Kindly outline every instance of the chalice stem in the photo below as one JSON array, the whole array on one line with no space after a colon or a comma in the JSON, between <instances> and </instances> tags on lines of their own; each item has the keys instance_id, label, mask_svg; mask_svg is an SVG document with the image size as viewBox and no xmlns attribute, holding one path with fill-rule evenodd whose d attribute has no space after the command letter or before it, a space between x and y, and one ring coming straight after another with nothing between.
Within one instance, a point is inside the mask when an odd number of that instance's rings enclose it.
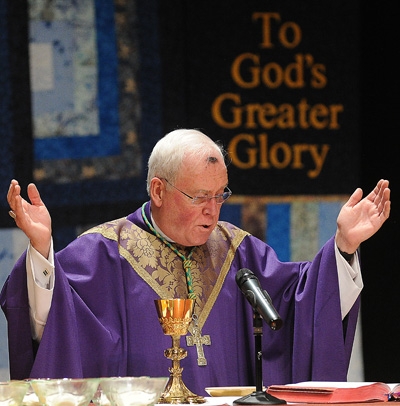
<instances>
[{"instance_id":1,"label":"chalice stem","mask_svg":"<svg viewBox=\"0 0 400 406\"><path fill-rule=\"evenodd\" d=\"M172 360L172 367L169 369L170 377L165 389L158 402L158 403L177 404L204 403L206 399L193 393L187 388L182 379L182 373L183 369L180 365L180 360L185 358L187 355L187 351L180 347L180 336L172 335L172 348L165 350L165 356Z\"/></svg>"},{"instance_id":2,"label":"chalice stem","mask_svg":"<svg viewBox=\"0 0 400 406\"><path fill-rule=\"evenodd\" d=\"M180 335L171 335L172 341L172 349L175 350L179 351L180 347ZM185 358L187 354L186 355L186 350L184 355L183 353L182 356L179 360Z\"/></svg>"}]
</instances>

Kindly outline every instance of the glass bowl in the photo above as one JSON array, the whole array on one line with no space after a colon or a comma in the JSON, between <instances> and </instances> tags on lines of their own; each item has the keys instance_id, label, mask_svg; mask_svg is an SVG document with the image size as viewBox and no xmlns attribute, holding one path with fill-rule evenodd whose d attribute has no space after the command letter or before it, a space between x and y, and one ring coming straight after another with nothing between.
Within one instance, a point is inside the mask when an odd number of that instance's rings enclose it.
<instances>
[{"instance_id":1,"label":"glass bowl","mask_svg":"<svg viewBox=\"0 0 400 406\"><path fill-rule=\"evenodd\" d=\"M66 378L62 379L32 379L30 383L33 390L36 394L41 404L48 406L87 406L91 401L98 388L100 379L98 378L83 378L81 379Z\"/></svg>"},{"instance_id":2,"label":"glass bowl","mask_svg":"<svg viewBox=\"0 0 400 406\"><path fill-rule=\"evenodd\" d=\"M165 377L153 377L141 376L139 377L123 377L101 378L99 387L101 392L107 397L111 406L151 406L157 403L168 382L169 378Z\"/></svg>"},{"instance_id":3,"label":"glass bowl","mask_svg":"<svg viewBox=\"0 0 400 406\"><path fill-rule=\"evenodd\" d=\"M39 401L38 397L32 388L31 384L30 386L30 381L29 379L26 381L29 381L29 388L23 399L22 404L22 406L42 406L42 405Z\"/></svg>"},{"instance_id":4,"label":"glass bowl","mask_svg":"<svg viewBox=\"0 0 400 406\"><path fill-rule=\"evenodd\" d=\"M10 381L0 382L0 406L21 406L23 399L29 388L29 382L25 381L11 380Z\"/></svg>"}]
</instances>

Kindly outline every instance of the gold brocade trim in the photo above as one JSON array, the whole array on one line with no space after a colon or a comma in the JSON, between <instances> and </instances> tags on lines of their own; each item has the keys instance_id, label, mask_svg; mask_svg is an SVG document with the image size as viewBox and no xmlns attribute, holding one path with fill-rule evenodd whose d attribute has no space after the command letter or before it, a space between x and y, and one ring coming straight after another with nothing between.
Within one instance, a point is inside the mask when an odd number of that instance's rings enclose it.
<instances>
[{"instance_id":1,"label":"gold brocade trim","mask_svg":"<svg viewBox=\"0 0 400 406\"><path fill-rule=\"evenodd\" d=\"M118 242L119 254L128 261L134 271L155 291L159 298L166 299L187 297L187 287L185 274L181 258L154 235L142 229L129 221L124 217L92 228L80 235L98 233L110 240ZM195 248L192 258L192 267L193 287L196 297L194 312L198 317L198 326L201 330L217 299L233 260L236 250L248 233L228 223L219 222L206 244ZM192 326L188 329L191 333Z\"/></svg>"},{"instance_id":2,"label":"gold brocade trim","mask_svg":"<svg viewBox=\"0 0 400 406\"><path fill-rule=\"evenodd\" d=\"M235 228L231 236L231 243L228 248L226 255L225 261L223 263L219 276L215 285L202 312L198 316L198 326L201 330L205 323L221 290L226 277L228 273L235 255L236 250L243 240L249 233L246 232L238 228ZM221 231L228 233L228 229L224 227L221 222L217 225L221 227ZM189 330L192 334L192 329L193 325L189 325Z\"/></svg>"}]
</instances>

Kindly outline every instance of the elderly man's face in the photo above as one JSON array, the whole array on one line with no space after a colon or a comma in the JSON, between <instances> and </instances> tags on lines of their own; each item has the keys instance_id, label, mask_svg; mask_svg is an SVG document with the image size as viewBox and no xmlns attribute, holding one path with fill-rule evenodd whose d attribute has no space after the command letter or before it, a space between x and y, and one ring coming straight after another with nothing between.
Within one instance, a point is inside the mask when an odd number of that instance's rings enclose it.
<instances>
[{"instance_id":1,"label":"elderly man's face","mask_svg":"<svg viewBox=\"0 0 400 406\"><path fill-rule=\"evenodd\" d=\"M221 158L218 162L198 163L195 165L189 162L185 163L175 183L168 184L167 180L162 180L165 190L162 201L162 205L159 209L159 215L156 221L158 225L165 234L179 244L186 246L202 245L206 242L217 223L219 217L221 206L215 198L209 199L200 204L193 204L192 200L187 195L193 197L202 196L206 196L210 197L220 195L224 192L228 182L227 168Z\"/></svg>"}]
</instances>

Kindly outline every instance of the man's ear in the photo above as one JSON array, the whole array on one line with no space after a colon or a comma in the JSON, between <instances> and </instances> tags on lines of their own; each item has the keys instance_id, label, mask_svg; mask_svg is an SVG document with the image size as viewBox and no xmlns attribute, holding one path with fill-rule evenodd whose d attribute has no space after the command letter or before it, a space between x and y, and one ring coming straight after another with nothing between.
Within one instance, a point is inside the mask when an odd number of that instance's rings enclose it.
<instances>
[{"instance_id":1,"label":"man's ear","mask_svg":"<svg viewBox=\"0 0 400 406\"><path fill-rule=\"evenodd\" d=\"M157 207L161 207L163 198L164 198L165 192L165 185L163 181L159 178L155 177L151 179L150 188L150 196L152 204L153 204Z\"/></svg>"}]
</instances>

